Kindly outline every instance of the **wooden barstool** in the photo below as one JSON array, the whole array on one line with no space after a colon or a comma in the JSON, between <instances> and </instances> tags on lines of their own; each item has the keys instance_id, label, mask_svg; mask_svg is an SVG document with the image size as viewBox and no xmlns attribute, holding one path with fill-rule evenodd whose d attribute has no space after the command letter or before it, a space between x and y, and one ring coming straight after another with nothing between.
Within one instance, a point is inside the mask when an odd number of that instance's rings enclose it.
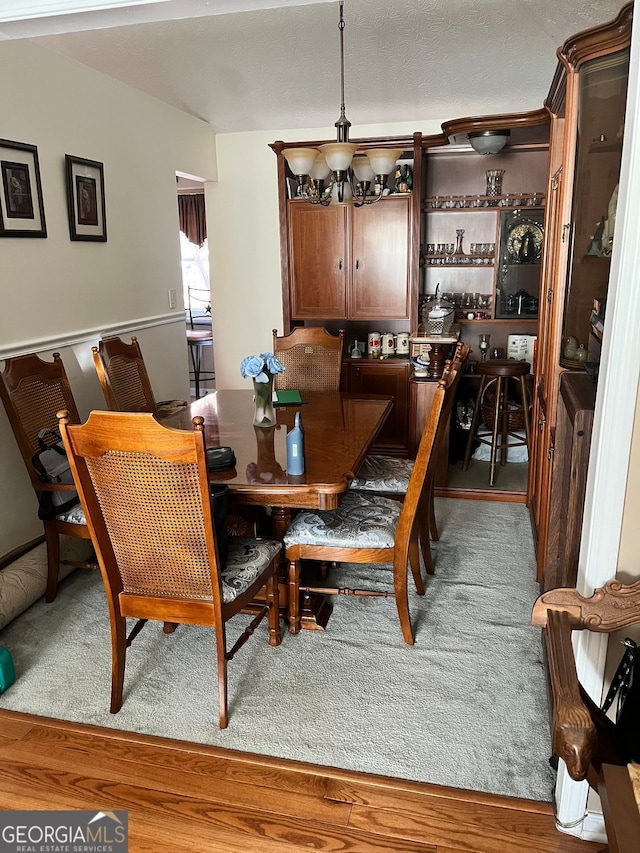
<instances>
[{"instance_id":1,"label":"wooden barstool","mask_svg":"<svg viewBox=\"0 0 640 853\"><path fill-rule=\"evenodd\" d=\"M473 414L462 469L467 471L472 451L474 438L491 447L489 485L494 486L497 450L500 449L501 464L506 464L508 448L525 445L530 448L529 396L525 379L531 369L529 363L522 361L498 359L478 363L478 369L481 379ZM486 424L492 427L485 432L477 432L483 407L487 416ZM520 395L519 401L509 394L510 379L515 382ZM525 433L524 439L515 431L523 426ZM488 394L490 390L495 390L495 397L491 401Z\"/></svg>"}]
</instances>

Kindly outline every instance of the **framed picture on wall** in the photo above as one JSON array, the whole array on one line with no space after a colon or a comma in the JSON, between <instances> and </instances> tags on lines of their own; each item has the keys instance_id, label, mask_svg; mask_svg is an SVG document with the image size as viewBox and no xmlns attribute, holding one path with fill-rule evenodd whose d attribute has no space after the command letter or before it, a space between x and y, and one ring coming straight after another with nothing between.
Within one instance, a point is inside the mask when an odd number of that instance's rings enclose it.
<instances>
[{"instance_id":1,"label":"framed picture on wall","mask_svg":"<svg viewBox=\"0 0 640 853\"><path fill-rule=\"evenodd\" d=\"M103 164L99 162L65 154L68 212L71 241L107 241L106 222L106 211L104 189Z\"/></svg>"},{"instance_id":2,"label":"framed picture on wall","mask_svg":"<svg viewBox=\"0 0 640 853\"><path fill-rule=\"evenodd\" d=\"M47 237L37 147L29 144L0 139L0 237Z\"/></svg>"}]
</instances>

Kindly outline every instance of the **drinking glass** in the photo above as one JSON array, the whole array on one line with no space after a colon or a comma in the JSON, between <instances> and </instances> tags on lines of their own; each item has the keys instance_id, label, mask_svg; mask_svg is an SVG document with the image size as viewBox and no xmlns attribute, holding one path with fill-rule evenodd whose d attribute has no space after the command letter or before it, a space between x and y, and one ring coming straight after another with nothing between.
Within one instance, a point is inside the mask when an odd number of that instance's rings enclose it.
<instances>
[{"instance_id":1,"label":"drinking glass","mask_svg":"<svg viewBox=\"0 0 640 853\"><path fill-rule=\"evenodd\" d=\"M502 181L505 170L501 169L494 169L492 170L486 170L486 177L487 181L486 188L486 196L491 197L502 196Z\"/></svg>"}]
</instances>

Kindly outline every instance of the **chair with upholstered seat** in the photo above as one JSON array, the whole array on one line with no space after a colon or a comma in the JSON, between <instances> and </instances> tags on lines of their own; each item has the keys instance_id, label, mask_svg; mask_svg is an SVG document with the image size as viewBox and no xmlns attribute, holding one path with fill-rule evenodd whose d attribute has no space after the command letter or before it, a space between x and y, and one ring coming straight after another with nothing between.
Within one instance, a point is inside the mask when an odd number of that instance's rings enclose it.
<instances>
[{"instance_id":1,"label":"chair with upholstered seat","mask_svg":"<svg viewBox=\"0 0 640 853\"><path fill-rule=\"evenodd\" d=\"M57 412L63 409L67 410L72 421L79 421L77 409L60 354L54 353L52 362L43 361L37 354L29 354L6 360L0 379L0 394L14 435L40 505L51 496L58 495L55 501L65 505L75 494L75 485L45 481L34 465L34 455L42 450L38 436L43 430L58 431ZM38 512L43 523L47 552L47 572L46 599L49 603L55 598L60 564L84 568L97 568L95 562L60 560L60 535L89 540L90 536L80 504L77 500L74 506L56 511L54 506L51 513ZM44 514L53 516L42 518Z\"/></svg>"},{"instance_id":2,"label":"chair with upholstered seat","mask_svg":"<svg viewBox=\"0 0 640 853\"><path fill-rule=\"evenodd\" d=\"M298 594L300 589L310 592L394 597L405 642L412 645L414 641L409 612L407 573L410 566L418 594L423 595L425 591L420 564L420 551L428 574L434 573L429 537L420 535L420 515L424 515L429 495L427 486L437 460L434 452L448 423L441 413L448 408L458 371L448 362L438 383L413 467L404 502L355 491L348 491L337 510L299 512L285 534L284 541L289 569L289 629L293 634L299 631ZM300 563L302 559L318 561L393 565L393 592L329 588L300 587Z\"/></svg>"},{"instance_id":3,"label":"chair with upholstered seat","mask_svg":"<svg viewBox=\"0 0 640 853\"><path fill-rule=\"evenodd\" d=\"M414 464L413 460L370 453L365 459L350 484L350 489L378 494L382 496L402 499L406 493ZM450 417L457 386L464 369L464 365L469 353L469 346L459 341L456 347L452 361L456 374L455 380L447 399L447 405L440 416L446 419ZM439 539L434 506L434 477L429 484L428 524L431 537L435 542Z\"/></svg>"},{"instance_id":4,"label":"chair with upholstered seat","mask_svg":"<svg viewBox=\"0 0 640 853\"><path fill-rule=\"evenodd\" d=\"M176 409L187 405L186 401L172 401L156 402L138 340L134 335L129 345L116 336L109 336L101 339L98 347L92 347L94 364L107 405L110 411L129 412L147 412L161 417L171 414Z\"/></svg>"},{"instance_id":5,"label":"chair with upholstered seat","mask_svg":"<svg viewBox=\"0 0 640 853\"><path fill-rule=\"evenodd\" d=\"M276 390L290 389L316 391L338 391L340 387L344 330L340 330L338 336L332 335L323 328L317 327L297 327L287 336L278 336L277 330L273 328L273 353L285 368L284 373L275 375L274 386Z\"/></svg>"},{"instance_id":6,"label":"chair with upholstered seat","mask_svg":"<svg viewBox=\"0 0 640 853\"><path fill-rule=\"evenodd\" d=\"M202 417L193 418L193 430L167 429L150 414L93 412L84 425L72 425L62 412L60 428L96 550L108 600L112 642L111 713L117 713L122 704L126 649L148 619L174 624L201 625L214 628L217 657L220 728L227 726L227 664L267 614L269 645L280 645L277 570L280 541L230 537L224 563L211 505ZM226 623L248 605L265 586L266 602L230 650L226 648ZM126 638L126 616L139 620ZM202 673L192 676L202 682Z\"/></svg>"}]
</instances>

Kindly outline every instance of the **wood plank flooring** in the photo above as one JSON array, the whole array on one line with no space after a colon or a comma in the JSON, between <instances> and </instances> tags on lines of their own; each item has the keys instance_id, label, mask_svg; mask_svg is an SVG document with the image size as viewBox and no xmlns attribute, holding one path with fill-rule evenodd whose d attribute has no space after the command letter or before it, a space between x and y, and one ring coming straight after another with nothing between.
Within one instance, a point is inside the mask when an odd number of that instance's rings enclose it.
<instances>
[{"instance_id":1,"label":"wood plank flooring","mask_svg":"<svg viewBox=\"0 0 640 853\"><path fill-rule=\"evenodd\" d=\"M46 809L129 810L129 853L300 853L304 851L352 853L600 853L603 846L580 841L555 830L551 805L369 775L89 726L0 710L0 809Z\"/></svg>"}]
</instances>

